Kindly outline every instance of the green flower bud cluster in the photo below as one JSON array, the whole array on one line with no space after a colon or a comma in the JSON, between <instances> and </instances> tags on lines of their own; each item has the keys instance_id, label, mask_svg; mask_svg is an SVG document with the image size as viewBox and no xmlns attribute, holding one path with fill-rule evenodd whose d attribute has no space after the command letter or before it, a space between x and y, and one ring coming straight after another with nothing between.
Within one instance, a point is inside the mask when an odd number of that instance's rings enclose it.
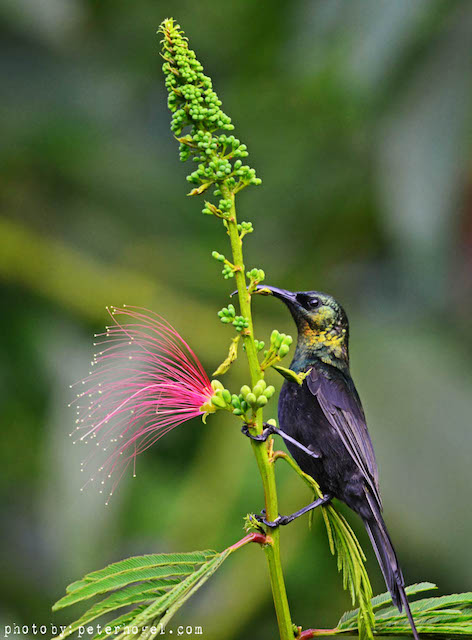
<instances>
[{"instance_id":1,"label":"green flower bud cluster","mask_svg":"<svg viewBox=\"0 0 472 640\"><path fill-rule=\"evenodd\" d=\"M227 324L232 323L235 319L236 312L235 311L235 307L231 304L229 304L228 307L224 307L218 312L218 316L223 323Z\"/></svg>"},{"instance_id":2,"label":"green flower bud cluster","mask_svg":"<svg viewBox=\"0 0 472 640\"><path fill-rule=\"evenodd\" d=\"M238 230L240 233L241 238L245 236L245 235L253 232L254 230L252 223L244 221L237 225Z\"/></svg>"},{"instance_id":3,"label":"green flower bud cluster","mask_svg":"<svg viewBox=\"0 0 472 640\"><path fill-rule=\"evenodd\" d=\"M197 59L194 51L189 49L188 41L180 27L171 19L166 19L158 31L163 34L162 44L164 61L163 70L169 95L168 106L173 115L171 129L180 142L180 157L182 161L191 159L199 163L197 169L190 174L187 179L197 186L190 195L198 195L211 186L215 187L215 196L237 192L250 184L258 185L262 181L256 177L255 170L248 166L242 164L242 159L248 156L247 147L234 136L226 133L234 129L231 119L221 109L222 103L213 89L211 79L203 73L203 67ZM219 210L213 210L206 204L203 211L207 214L227 216L232 206L232 200L223 197L219 203ZM186 127L190 127L189 132L182 136L182 132Z\"/></svg>"},{"instance_id":4,"label":"green flower bud cluster","mask_svg":"<svg viewBox=\"0 0 472 640\"><path fill-rule=\"evenodd\" d=\"M248 319L243 316L236 316L232 324L238 332L240 332L248 328L249 327L249 323Z\"/></svg>"},{"instance_id":5,"label":"green flower bud cluster","mask_svg":"<svg viewBox=\"0 0 472 640\"><path fill-rule=\"evenodd\" d=\"M246 186L250 184L257 186L261 184L262 180L256 177L255 169L252 168L247 165L243 165L241 168L235 171L236 175L240 176L240 180L235 190L235 193L239 191Z\"/></svg>"},{"instance_id":6,"label":"green flower bud cluster","mask_svg":"<svg viewBox=\"0 0 472 640\"><path fill-rule=\"evenodd\" d=\"M221 215L221 211L213 204L207 201L206 200L203 208L202 211L203 214L208 215L212 215L219 216Z\"/></svg>"},{"instance_id":7,"label":"green flower bud cluster","mask_svg":"<svg viewBox=\"0 0 472 640\"><path fill-rule=\"evenodd\" d=\"M271 348L273 348L277 351L277 355L281 358L288 354L291 345L293 341L291 336L280 332L275 329L272 332L270 340Z\"/></svg>"},{"instance_id":8,"label":"green flower bud cluster","mask_svg":"<svg viewBox=\"0 0 472 640\"><path fill-rule=\"evenodd\" d=\"M265 344L265 342L264 341L260 341L256 339L254 339L254 343L256 348L256 351L259 352L264 348ZM243 350L246 350L245 344L243 342Z\"/></svg>"},{"instance_id":9,"label":"green flower bud cluster","mask_svg":"<svg viewBox=\"0 0 472 640\"><path fill-rule=\"evenodd\" d=\"M250 280L260 282L264 280L265 278L265 273L262 269L254 268L252 270L248 271L246 275Z\"/></svg>"},{"instance_id":10,"label":"green flower bud cluster","mask_svg":"<svg viewBox=\"0 0 472 640\"><path fill-rule=\"evenodd\" d=\"M165 36L162 41L164 62L163 69L169 94L168 105L173 114L171 129L178 135L187 124L200 123L201 128L211 131L219 129L230 130L234 128L229 117L220 108L222 104L217 95L213 90L211 79L203 73L203 67L196 58L195 52L188 47L188 41L179 25L170 19L164 21L159 30Z\"/></svg>"},{"instance_id":11,"label":"green flower bud cluster","mask_svg":"<svg viewBox=\"0 0 472 640\"><path fill-rule=\"evenodd\" d=\"M218 205L219 208L222 213L226 213L229 212L232 206L232 201L229 199L220 199Z\"/></svg>"},{"instance_id":12,"label":"green flower bud cluster","mask_svg":"<svg viewBox=\"0 0 472 640\"><path fill-rule=\"evenodd\" d=\"M222 271L222 274L225 280L226 279L233 278L234 276L234 270L232 266L228 264L225 264Z\"/></svg>"},{"instance_id":13,"label":"green flower bud cluster","mask_svg":"<svg viewBox=\"0 0 472 640\"><path fill-rule=\"evenodd\" d=\"M249 280L249 292L252 293L257 287L259 283L265 279L265 273L262 269L254 268L246 273Z\"/></svg>"},{"instance_id":14,"label":"green flower bud cluster","mask_svg":"<svg viewBox=\"0 0 472 640\"><path fill-rule=\"evenodd\" d=\"M259 352L264 348L265 344L265 342L264 341L260 341L256 339L254 341L257 353L258 352Z\"/></svg>"},{"instance_id":15,"label":"green flower bud cluster","mask_svg":"<svg viewBox=\"0 0 472 640\"><path fill-rule=\"evenodd\" d=\"M215 379L211 381L211 385L214 391L214 393L210 400L211 405L216 409L227 410L245 419L250 417L246 415L251 411L256 411L260 408L266 405L275 392L275 388L271 385L268 386L264 380L260 380L252 389L247 385L242 386L239 395L231 393L220 381Z\"/></svg>"},{"instance_id":16,"label":"green flower bud cluster","mask_svg":"<svg viewBox=\"0 0 472 640\"><path fill-rule=\"evenodd\" d=\"M279 361L288 354L291 345L294 339L289 335L280 332L274 329L272 332L270 340L270 348L264 352L264 359L261 364L261 368L264 369L274 364Z\"/></svg>"},{"instance_id":17,"label":"green flower bud cluster","mask_svg":"<svg viewBox=\"0 0 472 640\"><path fill-rule=\"evenodd\" d=\"M225 388L218 380L212 380L211 385L215 392L210 401L212 405L218 409L224 409L232 411L232 396L229 390Z\"/></svg>"},{"instance_id":18,"label":"green flower bud cluster","mask_svg":"<svg viewBox=\"0 0 472 640\"><path fill-rule=\"evenodd\" d=\"M225 279L233 278L235 269L233 265L226 259L224 255L216 251L212 251L212 257L219 262L225 263L222 270L222 274Z\"/></svg>"},{"instance_id":19,"label":"green flower bud cluster","mask_svg":"<svg viewBox=\"0 0 472 640\"><path fill-rule=\"evenodd\" d=\"M244 415L249 409L256 410L266 405L269 400L275 393L275 388L271 385L268 386L264 380L260 380L252 389L247 385L241 386L240 395L238 396L233 395L232 402L234 408L233 412L237 415Z\"/></svg>"},{"instance_id":20,"label":"green flower bud cluster","mask_svg":"<svg viewBox=\"0 0 472 640\"><path fill-rule=\"evenodd\" d=\"M242 316L235 316L235 307L231 304L229 304L228 307L224 307L218 312L218 316L223 324L233 324L237 331L240 332L248 328L249 324L248 319Z\"/></svg>"}]
</instances>

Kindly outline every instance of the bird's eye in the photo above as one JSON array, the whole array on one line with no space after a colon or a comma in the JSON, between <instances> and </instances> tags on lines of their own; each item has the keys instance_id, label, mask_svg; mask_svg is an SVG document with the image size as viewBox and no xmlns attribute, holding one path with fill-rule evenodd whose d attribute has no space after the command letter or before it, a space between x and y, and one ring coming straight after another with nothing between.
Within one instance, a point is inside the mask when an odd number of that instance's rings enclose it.
<instances>
[{"instance_id":1,"label":"bird's eye","mask_svg":"<svg viewBox=\"0 0 472 640\"><path fill-rule=\"evenodd\" d=\"M314 297L307 300L306 307L310 310L315 309L319 307L321 303L321 301L319 298L315 297Z\"/></svg>"},{"instance_id":2,"label":"bird's eye","mask_svg":"<svg viewBox=\"0 0 472 640\"><path fill-rule=\"evenodd\" d=\"M304 308L309 311L318 308L322 303L321 299L317 296L313 295L303 292L296 293L296 299L300 306Z\"/></svg>"}]
</instances>

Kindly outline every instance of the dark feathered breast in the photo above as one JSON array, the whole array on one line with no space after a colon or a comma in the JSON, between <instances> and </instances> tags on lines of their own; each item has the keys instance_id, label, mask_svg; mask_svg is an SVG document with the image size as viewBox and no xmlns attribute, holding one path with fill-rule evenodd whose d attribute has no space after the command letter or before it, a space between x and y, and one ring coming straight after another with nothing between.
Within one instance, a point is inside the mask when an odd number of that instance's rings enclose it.
<instances>
[{"instance_id":1,"label":"dark feathered breast","mask_svg":"<svg viewBox=\"0 0 472 640\"><path fill-rule=\"evenodd\" d=\"M342 500L361 515L367 507L365 491L367 487L380 507L380 497L378 489L377 468L370 438L368 434L363 411L353 383L340 372L328 366L321 368L314 368L301 386L291 382L284 382L279 399L279 421L282 429L305 446L310 447L322 457L314 459L291 445L287 444L291 454L302 469L316 479L323 491L329 491Z\"/></svg>"}]
</instances>

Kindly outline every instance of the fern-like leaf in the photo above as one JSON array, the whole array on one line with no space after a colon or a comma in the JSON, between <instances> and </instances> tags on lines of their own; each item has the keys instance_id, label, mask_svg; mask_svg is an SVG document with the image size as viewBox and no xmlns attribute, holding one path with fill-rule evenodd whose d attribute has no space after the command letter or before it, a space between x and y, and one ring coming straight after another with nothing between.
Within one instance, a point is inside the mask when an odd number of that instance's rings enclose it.
<instances>
[{"instance_id":1,"label":"fern-like leaf","mask_svg":"<svg viewBox=\"0 0 472 640\"><path fill-rule=\"evenodd\" d=\"M359 543L354 533L344 517L331 504L322 509L332 554L337 554L338 570L342 572L344 588L349 591L353 604L357 601L359 605L355 615L360 637L372 640L375 626L375 621L372 606L372 590L370 582L365 566L365 556Z\"/></svg>"},{"instance_id":2,"label":"fern-like leaf","mask_svg":"<svg viewBox=\"0 0 472 640\"><path fill-rule=\"evenodd\" d=\"M201 587L212 574L216 571L233 549L229 548L221 553L207 551L178 554L156 554L131 558L113 564L89 574L82 579L73 583L67 588L65 596L54 605L54 611L93 597L106 594L105 598L94 604L76 621L68 625L66 629L56 640L61 640L75 632L79 628L104 615L132 605L137 605L133 610L119 616L107 624L95 638L99 640L112 636L117 639L129 638L129 627L137 627L141 630L146 627L146 640L151 640L159 631L158 623L164 627L186 600ZM151 632L152 627L156 629L156 633Z\"/></svg>"},{"instance_id":3,"label":"fern-like leaf","mask_svg":"<svg viewBox=\"0 0 472 640\"><path fill-rule=\"evenodd\" d=\"M416 626L420 634L444 635L472 635L472 592L465 593L426 598L412 602L410 606L414 617ZM397 608L391 605L391 597L389 593L384 593L372 599L371 603L375 614L375 633L382 635L411 635L411 629L405 614L399 612ZM336 633L357 632L361 633L358 623L359 609L344 614L336 627ZM406 592L409 597L425 591L436 589L436 585L426 582L406 587Z\"/></svg>"}]
</instances>

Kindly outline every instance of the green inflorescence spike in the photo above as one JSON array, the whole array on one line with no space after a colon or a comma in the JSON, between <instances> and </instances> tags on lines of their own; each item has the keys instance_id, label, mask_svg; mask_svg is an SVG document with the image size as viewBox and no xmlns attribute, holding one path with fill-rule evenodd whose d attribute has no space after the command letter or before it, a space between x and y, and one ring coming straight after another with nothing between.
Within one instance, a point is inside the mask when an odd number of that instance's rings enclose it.
<instances>
[{"instance_id":1,"label":"green inflorescence spike","mask_svg":"<svg viewBox=\"0 0 472 640\"><path fill-rule=\"evenodd\" d=\"M203 73L203 67L197 59L194 51L189 48L188 41L180 27L173 19L166 19L158 31L163 35L162 44L163 67L168 93L168 105L172 115L171 129L180 143L180 157L182 161L191 159L198 163L197 167L186 179L196 186L190 195L199 195L213 185L215 198L221 196L223 186L226 193L236 193L250 184L258 185L262 182L256 175L255 170L241 161L248 155L247 146L233 135L228 135L234 128L230 117L221 110L222 103L213 89L211 78ZM228 216L232 205L231 200L223 197L218 201L218 207L206 202L202 212L220 217ZM253 231L248 227L245 233Z\"/></svg>"}]
</instances>

